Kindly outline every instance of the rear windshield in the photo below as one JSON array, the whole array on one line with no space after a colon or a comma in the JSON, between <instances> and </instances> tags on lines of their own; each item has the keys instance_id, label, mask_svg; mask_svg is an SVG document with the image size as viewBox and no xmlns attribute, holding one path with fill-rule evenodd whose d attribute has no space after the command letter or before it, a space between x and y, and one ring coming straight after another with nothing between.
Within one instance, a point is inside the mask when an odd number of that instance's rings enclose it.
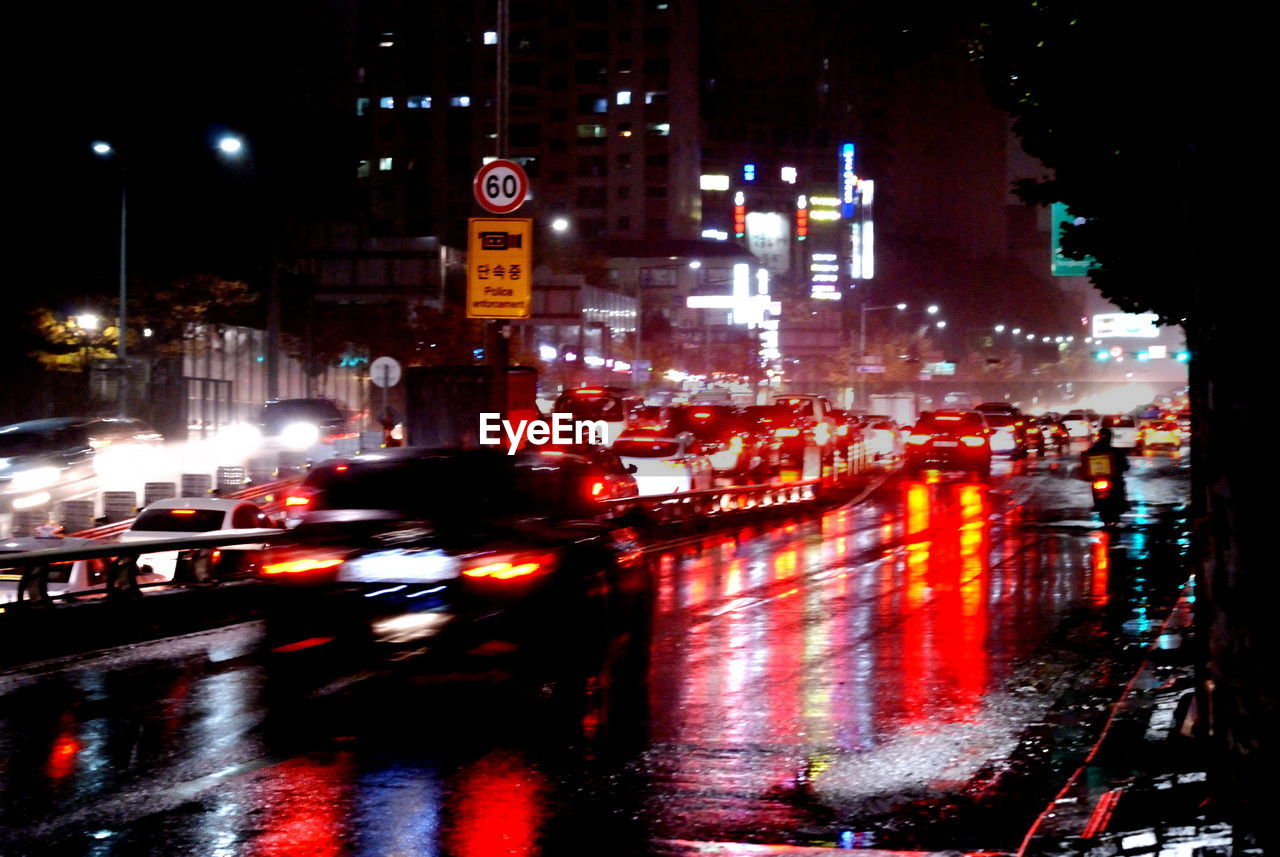
<instances>
[{"instance_id":1,"label":"rear windshield","mask_svg":"<svg viewBox=\"0 0 1280 857\"><path fill-rule=\"evenodd\" d=\"M1081 421L1086 419L1085 415L1079 414L1067 414L1062 417L1062 422L1073 421Z\"/></svg>"},{"instance_id":2,"label":"rear windshield","mask_svg":"<svg viewBox=\"0 0 1280 857\"><path fill-rule=\"evenodd\" d=\"M1016 416L1005 414L998 414L990 413L984 415L985 422L990 426L995 427L1002 427L1014 425L1018 420Z\"/></svg>"},{"instance_id":3,"label":"rear windshield","mask_svg":"<svg viewBox=\"0 0 1280 857\"><path fill-rule=\"evenodd\" d=\"M665 440L619 439L611 446L611 451L618 456L640 458L662 458L674 455L679 451L679 444L673 441Z\"/></svg>"},{"instance_id":4,"label":"rear windshield","mask_svg":"<svg viewBox=\"0 0 1280 857\"><path fill-rule=\"evenodd\" d=\"M813 400L807 399L782 399L776 400L776 404L788 409L793 413L800 416L812 416L814 413L814 405Z\"/></svg>"},{"instance_id":5,"label":"rear windshield","mask_svg":"<svg viewBox=\"0 0 1280 857\"><path fill-rule=\"evenodd\" d=\"M973 414L943 414L924 417L919 420L914 428L914 432L935 434L940 433L952 434L967 431L979 430L985 427L981 417Z\"/></svg>"},{"instance_id":6,"label":"rear windshield","mask_svg":"<svg viewBox=\"0 0 1280 857\"><path fill-rule=\"evenodd\" d=\"M1151 423L1151 428L1156 430L1171 431L1177 430L1180 428L1177 422L1164 420Z\"/></svg>"},{"instance_id":7,"label":"rear windshield","mask_svg":"<svg viewBox=\"0 0 1280 857\"><path fill-rule=\"evenodd\" d=\"M151 509L141 511L131 528L134 531L167 532L205 532L221 529L225 518L224 510Z\"/></svg>"},{"instance_id":8,"label":"rear windshield","mask_svg":"<svg viewBox=\"0 0 1280 857\"><path fill-rule=\"evenodd\" d=\"M1133 419L1129 417L1107 417L1103 422L1104 426L1111 427L1122 427L1126 428L1135 427L1135 423Z\"/></svg>"},{"instance_id":9,"label":"rear windshield","mask_svg":"<svg viewBox=\"0 0 1280 857\"><path fill-rule=\"evenodd\" d=\"M751 406L746 409L745 415L748 419L771 426L778 425L789 425L794 421L795 413L788 407L776 406Z\"/></svg>"},{"instance_id":10,"label":"rear windshield","mask_svg":"<svg viewBox=\"0 0 1280 857\"><path fill-rule=\"evenodd\" d=\"M557 413L567 413L578 419L588 420L622 421L625 417L625 409L621 397L608 394L580 394L571 392L560 395L552 409Z\"/></svg>"},{"instance_id":11,"label":"rear windshield","mask_svg":"<svg viewBox=\"0 0 1280 857\"><path fill-rule=\"evenodd\" d=\"M0 433L0 456L10 456L31 454L47 451L51 448L52 438L49 434L25 432Z\"/></svg>"},{"instance_id":12,"label":"rear windshield","mask_svg":"<svg viewBox=\"0 0 1280 857\"><path fill-rule=\"evenodd\" d=\"M320 492L319 509L355 509L399 511L429 519L465 519L482 520L485 516L545 513L546 497L555 494L554 484L564 477L564 471L542 456L538 467L517 466L511 457L479 451L473 453L375 461L313 470L303 484Z\"/></svg>"}]
</instances>

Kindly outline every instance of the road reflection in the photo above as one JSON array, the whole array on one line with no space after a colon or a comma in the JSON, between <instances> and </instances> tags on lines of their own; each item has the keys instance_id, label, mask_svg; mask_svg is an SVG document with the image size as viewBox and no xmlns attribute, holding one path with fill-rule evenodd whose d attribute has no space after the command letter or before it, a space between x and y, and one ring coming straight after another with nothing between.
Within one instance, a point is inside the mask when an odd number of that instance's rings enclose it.
<instances>
[{"instance_id":1,"label":"road reflection","mask_svg":"<svg viewBox=\"0 0 1280 857\"><path fill-rule=\"evenodd\" d=\"M649 557L656 599L647 702L624 713L644 722L638 747L609 747L611 711L550 713L540 699L514 695L502 685L450 687L409 671L285 711L270 710L255 657L214 655L229 644L216 634L201 656L81 666L0 689L0 826L15 835L13 853L108 857L177 853L223 857L435 855L450 857L568 854L606 841L599 854L647 854L655 841L919 845L921 839L893 839L882 820L974 785L1011 753L1021 730L1042 713L1047 698L1026 696L1025 684L1050 670L1042 649L1064 616L1087 607L1102 616L1096 632L1148 633L1161 590L1156 571L1185 546L1142 531L1058 531L1024 525L1028 511L988 484L930 479L895 483L868 502L808 520L759 524L734 534L697 538ZM1139 512L1155 523L1164 512L1144 505Z\"/></svg>"}]
</instances>

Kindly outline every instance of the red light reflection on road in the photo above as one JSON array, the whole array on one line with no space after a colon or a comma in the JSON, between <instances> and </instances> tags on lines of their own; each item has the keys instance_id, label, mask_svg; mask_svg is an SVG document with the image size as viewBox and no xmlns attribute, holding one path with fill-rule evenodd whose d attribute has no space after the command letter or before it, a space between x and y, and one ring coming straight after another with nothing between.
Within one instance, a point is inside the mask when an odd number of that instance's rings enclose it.
<instances>
[{"instance_id":1,"label":"red light reflection on road","mask_svg":"<svg viewBox=\"0 0 1280 857\"><path fill-rule=\"evenodd\" d=\"M83 746L77 735L77 724L70 715L63 715L59 731L52 744L46 766L46 771L48 778L56 784L75 771L77 757Z\"/></svg>"},{"instance_id":2,"label":"red light reflection on road","mask_svg":"<svg viewBox=\"0 0 1280 857\"><path fill-rule=\"evenodd\" d=\"M331 761L323 762L303 757L282 763L272 769L273 776L264 782L257 803L265 809L260 823L264 832L252 842L248 853L256 857L293 857L304 854L310 857L341 857L345 852L344 808L354 773L354 766L348 754L340 754Z\"/></svg>"},{"instance_id":3,"label":"red light reflection on road","mask_svg":"<svg viewBox=\"0 0 1280 857\"><path fill-rule=\"evenodd\" d=\"M1097 604L1105 606L1109 597L1108 593L1110 545L1110 534L1104 530L1100 530L1091 534L1091 581L1090 594Z\"/></svg>"},{"instance_id":4,"label":"red light reflection on road","mask_svg":"<svg viewBox=\"0 0 1280 857\"><path fill-rule=\"evenodd\" d=\"M464 768L455 781L455 798L445 809L451 820L445 840L446 852L456 857L518 857L540 853L538 847L541 830L548 813L546 779L516 751L494 751Z\"/></svg>"}]
</instances>

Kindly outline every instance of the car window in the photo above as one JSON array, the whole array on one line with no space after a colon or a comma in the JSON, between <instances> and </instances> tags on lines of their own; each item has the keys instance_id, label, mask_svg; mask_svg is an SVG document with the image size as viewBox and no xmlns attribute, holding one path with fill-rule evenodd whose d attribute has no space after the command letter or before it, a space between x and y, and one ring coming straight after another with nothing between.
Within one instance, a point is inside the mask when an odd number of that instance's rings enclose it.
<instances>
[{"instance_id":1,"label":"car window","mask_svg":"<svg viewBox=\"0 0 1280 857\"><path fill-rule=\"evenodd\" d=\"M264 526L260 521L264 517L258 508L251 506L241 506L236 508L232 516L231 527L240 529L249 528L254 528Z\"/></svg>"},{"instance_id":2,"label":"car window","mask_svg":"<svg viewBox=\"0 0 1280 857\"><path fill-rule=\"evenodd\" d=\"M131 527L132 531L161 533L168 532L205 532L221 529L225 518L225 512L221 510L197 509L146 509L139 514Z\"/></svg>"},{"instance_id":3,"label":"car window","mask_svg":"<svg viewBox=\"0 0 1280 857\"><path fill-rule=\"evenodd\" d=\"M788 409L794 414L807 417L814 415L814 405L812 400L804 399L781 399L776 401L777 404Z\"/></svg>"},{"instance_id":4,"label":"car window","mask_svg":"<svg viewBox=\"0 0 1280 857\"><path fill-rule=\"evenodd\" d=\"M675 455L679 452L680 446L678 442L666 440L630 439L618 439L611 448L615 454L624 457L647 458L661 458Z\"/></svg>"}]
</instances>

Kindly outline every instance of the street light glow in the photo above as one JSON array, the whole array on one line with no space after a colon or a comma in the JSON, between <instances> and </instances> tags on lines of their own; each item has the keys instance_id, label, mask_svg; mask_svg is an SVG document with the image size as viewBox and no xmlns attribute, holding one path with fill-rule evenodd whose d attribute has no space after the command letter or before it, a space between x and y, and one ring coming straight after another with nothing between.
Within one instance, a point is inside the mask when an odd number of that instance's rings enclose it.
<instances>
[{"instance_id":1,"label":"street light glow","mask_svg":"<svg viewBox=\"0 0 1280 857\"><path fill-rule=\"evenodd\" d=\"M906 303L899 303L896 305L896 309L900 310L904 310L908 307Z\"/></svg>"},{"instance_id":2,"label":"street light glow","mask_svg":"<svg viewBox=\"0 0 1280 857\"><path fill-rule=\"evenodd\" d=\"M90 313L82 313L73 317L73 320L78 327L87 331L96 331L100 328L101 320L97 315Z\"/></svg>"},{"instance_id":3,"label":"street light glow","mask_svg":"<svg viewBox=\"0 0 1280 857\"><path fill-rule=\"evenodd\" d=\"M559 232L565 232L569 226L569 222L566 218L558 217L552 221L551 226L554 231Z\"/></svg>"},{"instance_id":4,"label":"street light glow","mask_svg":"<svg viewBox=\"0 0 1280 857\"><path fill-rule=\"evenodd\" d=\"M226 154L232 155L239 154L243 147L243 141L237 137L228 135L219 139L217 145L218 149Z\"/></svg>"},{"instance_id":5,"label":"street light glow","mask_svg":"<svg viewBox=\"0 0 1280 857\"><path fill-rule=\"evenodd\" d=\"M1003 333L1005 330L1005 324L997 324L994 328L996 333Z\"/></svg>"},{"instance_id":6,"label":"street light glow","mask_svg":"<svg viewBox=\"0 0 1280 857\"><path fill-rule=\"evenodd\" d=\"M939 313L939 308L936 304L934 305L929 305L927 308L927 312L932 315Z\"/></svg>"},{"instance_id":7,"label":"street light glow","mask_svg":"<svg viewBox=\"0 0 1280 857\"><path fill-rule=\"evenodd\" d=\"M114 149L109 143L102 141L97 141L92 144L92 151L99 156L106 156L114 153Z\"/></svg>"},{"instance_id":8,"label":"street light glow","mask_svg":"<svg viewBox=\"0 0 1280 857\"><path fill-rule=\"evenodd\" d=\"M942 329L947 326L947 322L944 320L939 320L936 324L937 329Z\"/></svg>"}]
</instances>

